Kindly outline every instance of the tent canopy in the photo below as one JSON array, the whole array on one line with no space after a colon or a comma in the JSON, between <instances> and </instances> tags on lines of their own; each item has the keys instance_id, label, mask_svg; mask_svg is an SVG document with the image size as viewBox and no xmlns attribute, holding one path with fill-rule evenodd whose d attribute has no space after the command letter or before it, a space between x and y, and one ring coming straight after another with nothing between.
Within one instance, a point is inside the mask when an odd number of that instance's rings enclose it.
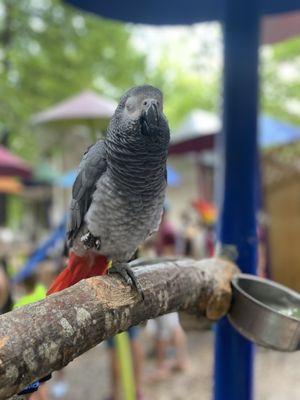
<instances>
[{"instance_id":1,"label":"tent canopy","mask_svg":"<svg viewBox=\"0 0 300 400\"><path fill-rule=\"evenodd\" d=\"M31 169L29 165L25 161L11 153L9 150L2 146L0 146L0 175L5 176L16 176L24 178L29 178L31 175Z\"/></svg>"},{"instance_id":2,"label":"tent canopy","mask_svg":"<svg viewBox=\"0 0 300 400\"><path fill-rule=\"evenodd\" d=\"M171 5L168 1L153 0L151 1L128 0L124 3L117 0L104 1L86 0L66 0L64 1L84 10L98 14L104 17L115 19L123 21L136 23L155 24L159 25L164 24L188 24L206 21L223 20L225 12L225 0L188 0L184 1L180 0L174 0ZM260 0L260 14L274 14L292 11L299 9L299 0Z\"/></svg>"},{"instance_id":3,"label":"tent canopy","mask_svg":"<svg viewBox=\"0 0 300 400\"><path fill-rule=\"evenodd\" d=\"M189 114L180 127L177 132L173 135L170 147L169 154L181 154L189 152L199 152L205 150L210 150L214 147L216 135L221 131L221 121L216 115L200 110L194 110ZM300 140L300 127L276 119L266 115L260 115L258 122L258 137L260 148L268 148L292 143Z\"/></svg>"},{"instance_id":4,"label":"tent canopy","mask_svg":"<svg viewBox=\"0 0 300 400\"><path fill-rule=\"evenodd\" d=\"M59 177L59 173L48 163L46 162L42 162L35 167L33 175L34 181L34 182L41 183L51 184Z\"/></svg>"},{"instance_id":5,"label":"tent canopy","mask_svg":"<svg viewBox=\"0 0 300 400\"><path fill-rule=\"evenodd\" d=\"M99 95L92 91L84 91L57 104L45 111L36 114L31 118L33 124L41 124L62 121L69 121L88 120L92 119L96 120L101 119L109 119L112 115L116 107L116 103L114 101Z\"/></svg>"}]
</instances>

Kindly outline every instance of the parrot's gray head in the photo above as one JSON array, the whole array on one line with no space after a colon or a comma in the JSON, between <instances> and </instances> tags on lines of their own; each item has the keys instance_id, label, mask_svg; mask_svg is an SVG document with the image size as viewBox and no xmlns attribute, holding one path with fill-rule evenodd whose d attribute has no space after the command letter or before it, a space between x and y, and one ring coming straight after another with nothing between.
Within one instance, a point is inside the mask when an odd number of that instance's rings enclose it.
<instances>
[{"instance_id":1,"label":"parrot's gray head","mask_svg":"<svg viewBox=\"0 0 300 400\"><path fill-rule=\"evenodd\" d=\"M121 98L114 115L112 118L108 132L108 137L111 135L126 138L131 141L140 140L159 142L168 144L170 136L169 128L167 120L163 113L163 96L160 90L150 85L145 85L132 88L126 92Z\"/></svg>"}]
</instances>

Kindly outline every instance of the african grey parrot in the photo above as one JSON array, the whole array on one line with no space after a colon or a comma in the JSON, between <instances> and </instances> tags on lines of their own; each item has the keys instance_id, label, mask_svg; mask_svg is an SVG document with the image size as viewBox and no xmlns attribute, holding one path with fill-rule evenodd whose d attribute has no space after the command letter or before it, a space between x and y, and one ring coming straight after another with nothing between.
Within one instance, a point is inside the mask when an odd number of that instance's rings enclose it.
<instances>
[{"instance_id":1,"label":"african grey parrot","mask_svg":"<svg viewBox=\"0 0 300 400\"><path fill-rule=\"evenodd\" d=\"M105 139L99 141L87 150L79 166L79 172L73 187L67 236L70 249L70 255L68 266L56 279L47 294L59 291L87 277L106 274L111 260L112 265L108 272L117 272L129 283L140 289L128 263L140 245L154 232L158 229L162 213L167 182L166 161L170 135L168 123L163 113L163 98L160 90L149 85L133 87L123 95L110 122Z\"/></svg>"}]
</instances>

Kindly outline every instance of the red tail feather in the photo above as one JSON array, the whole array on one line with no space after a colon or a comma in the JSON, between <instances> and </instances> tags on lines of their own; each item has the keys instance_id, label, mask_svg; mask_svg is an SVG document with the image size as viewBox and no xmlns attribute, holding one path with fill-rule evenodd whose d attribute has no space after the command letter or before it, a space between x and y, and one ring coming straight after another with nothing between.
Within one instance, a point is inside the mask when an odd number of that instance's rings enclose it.
<instances>
[{"instance_id":1,"label":"red tail feather","mask_svg":"<svg viewBox=\"0 0 300 400\"><path fill-rule=\"evenodd\" d=\"M93 276L104 275L106 274L108 270L109 262L106 257L101 255L91 254L81 257L77 256L75 253L71 252L70 257L68 261L67 267L60 273L52 284L47 293L47 295L60 291L64 289L73 285L83 279L85 279Z\"/></svg>"}]
</instances>

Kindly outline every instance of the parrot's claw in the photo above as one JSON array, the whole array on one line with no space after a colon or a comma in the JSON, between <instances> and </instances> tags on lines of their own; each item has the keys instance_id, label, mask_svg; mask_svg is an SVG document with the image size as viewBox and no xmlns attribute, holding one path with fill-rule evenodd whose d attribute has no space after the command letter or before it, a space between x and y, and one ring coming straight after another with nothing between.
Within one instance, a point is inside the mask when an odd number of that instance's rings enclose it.
<instances>
[{"instance_id":1,"label":"parrot's claw","mask_svg":"<svg viewBox=\"0 0 300 400\"><path fill-rule=\"evenodd\" d=\"M89 249L94 248L99 251L101 247L101 241L99 237L97 237L93 236L90 232L88 232L82 236L80 240L84 245L86 249Z\"/></svg>"},{"instance_id":2,"label":"parrot's claw","mask_svg":"<svg viewBox=\"0 0 300 400\"><path fill-rule=\"evenodd\" d=\"M129 264L125 263L116 263L118 264L113 264L109 269L109 274L117 273L118 274L124 279L126 283L137 290L139 294L142 298L144 301L144 295L142 287Z\"/></svg>"}]
</instances>

